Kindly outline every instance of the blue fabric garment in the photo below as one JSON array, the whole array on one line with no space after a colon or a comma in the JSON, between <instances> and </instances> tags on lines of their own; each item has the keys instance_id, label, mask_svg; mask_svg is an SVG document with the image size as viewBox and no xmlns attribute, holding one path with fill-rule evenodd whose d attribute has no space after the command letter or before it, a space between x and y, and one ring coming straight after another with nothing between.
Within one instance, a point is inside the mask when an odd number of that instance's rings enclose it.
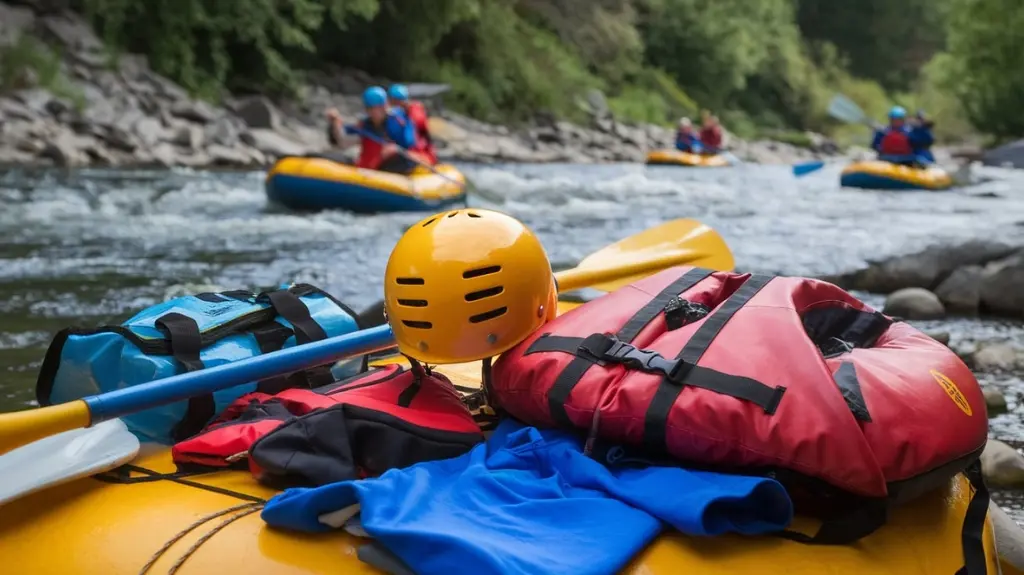
<instances>
[{"instance_id":1,"label":"blue fabric garment","mask_svg":"<svg viewBox=\"0 0 1024 575\"><path fill-rule=\"evenodd\" d=\"M416 139L415 128L413 124L401 109L389 109L384 125L385 139L390 141L405 149L409 149L414 146ZM368 118L363 117L355 126L345 125L345 133L351 135L361 135L360 132L376 133L370 127Z\"/></svg>"},{"instance_id":2,"label":"blue fabric garment","mask_svg":"<svg viewBox=\"0 0 1024 575\"><path fill-rule=\"evenodd\" d=\"M610 468L582 453L582 439L564 431L531 429L508 419L498 426L489 440L459 458L418 464L406 469L392 469L379 478L341 482L317 488L290 489L268 501L261 516L271 526L317 533L331 528L319 522L318 516L360 503L362 527L420 575L496 574L507 575L603 575L616 573L668 525L694 536L728 533L760 534L784 529L792 519L792 504L782 485L771 479L684 470L678 467Z\"/></svg>"},{"instance_id":3,"label":"blue fabric garment","mask_svg":"<svg viewBox=\"0 0 1024 575\"><path fill-rule=\"evenodd\" d=\"M698 154L703 152L703 146L698 135L694 132L689 134L685 134L681 131L677 131L675 144L676 149L685 152L695 153Z\"/></svg>"}]
</instances>

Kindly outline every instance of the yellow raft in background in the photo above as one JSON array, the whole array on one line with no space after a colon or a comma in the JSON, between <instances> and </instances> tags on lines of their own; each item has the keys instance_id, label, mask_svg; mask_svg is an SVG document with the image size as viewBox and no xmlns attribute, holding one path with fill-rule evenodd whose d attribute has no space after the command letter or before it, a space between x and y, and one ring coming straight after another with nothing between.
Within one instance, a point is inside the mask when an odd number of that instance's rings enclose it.
<instances>
[{"instance_id":1,"label":"yellow raft in background","mask_svg":"<svg viewBox=\"0 0 1024 575\"><path fill-rule=\"evenodd\" d=\"M178 562L177 575L206 575L234 571L248 575L319 575L380 573L357 559L356 550L360 540L340 530L316 536L269 529L259 517L259 504L276 492L257 483L247 471L222 471L190 477L176 478L168 447L146 446L133 464L135 470L119 479L82 479L21 498L0 508L0 552L6 573L40 575L136 575L152 560L148 574L166 575ZM961 530L971 493L969 483L959 475L946 487L893 510L885 527L851 546L811 546L775 537L692 537L667 532L634 559L623 572L632 575L725 574L792 575L953 575L963 564ZM480 363L441 367L456 385L479 387ZM998 573L991 519L983 532L990 575ZM794 528L811 534L816 527L813 521L797 517ZM579 304L561 302L561 313Z\"/></svg>"},{"instance_id":2,"label":"yellow raft in background","mask_svg":"<svg viewBox=\"0 0 1024 575\"><path fill-rule=\"evenodd\" d=\"M684 152L674 149L661 149L649 151L646 158L646 165L665 165L689 167L726 167L730 165L729 161L721 155L706 155Z\"/></svg>"},{"instance_id":3,"label":"yellow raft in background","mask_svg":"<svg viewBox=\"0 0 1024 575\"><path fill-rule=\"evenodd\" d=\"M935 166L920 168L896 164L879 160L871 160L852 163L841 172L841 186L882 190L944 190L952 186L953 182L952 177L944 170Z\"/></svg>"},{"instance_id":4,"label":"yellow raft in background","mask_svg":"<svg viewBox=\"0 0 1024 575\"><path fill-rule=\"evenodd\" d=\"M410 176L359 168L325 158L309 157L285 157L276 162L268 172L265 183L266 193L271 201L296 210L342 209L359 213L369 213L407 211L434 211L450 205L465 203L466 178L452 165L440 164L435 167L437 174L419 166Z\"/></svg>"}]
</instances>

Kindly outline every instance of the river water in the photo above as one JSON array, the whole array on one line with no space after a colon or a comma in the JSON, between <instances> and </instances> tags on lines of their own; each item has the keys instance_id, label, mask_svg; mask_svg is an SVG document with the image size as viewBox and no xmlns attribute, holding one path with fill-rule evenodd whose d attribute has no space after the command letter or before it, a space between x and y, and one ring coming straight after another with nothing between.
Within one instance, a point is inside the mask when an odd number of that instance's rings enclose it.
<instances>
[{"instance_id":1,"label":"river water","mask_svg":"<svg viewBox=\"0 0 1024 575\"><path fill-rule=\"evenodd\" d=\"M116 321L145 306L176 294L215 287L265 289L292 280L312 282L358 309L379 299L386 256L405 228L424 214L357 216L341 212L297 215L266 205L262 173L216 173L187 171L123 172L85 170L74 172L0 172L0 359L0 412L32 405L36 371L53 332L70 325L88 327ZM538 233L554 262L569 264L614 241L671 218L694 217L718 230L733 249L739 270L810 275L852 270L870 259L914 250L938 240L985 236L1024 236L1024 173L993 169L976 173L989 181L952 192L868 192L838 188L838 165L798 179L784 166L743 166L719 170L693 170L622 165L461 166L488 201L472 199L474 205L502 209L522 219ZM952 331L955 340L1021 336L1020 327L1003 322L954 320L922 326ZM1024 442L1020 413L993 419L994 436ZM993 382L1016 392L1024 390L1018 379ZM1011 408L1024 410L1016 393L1009 393Z\"/></svg>"}]
</instances>

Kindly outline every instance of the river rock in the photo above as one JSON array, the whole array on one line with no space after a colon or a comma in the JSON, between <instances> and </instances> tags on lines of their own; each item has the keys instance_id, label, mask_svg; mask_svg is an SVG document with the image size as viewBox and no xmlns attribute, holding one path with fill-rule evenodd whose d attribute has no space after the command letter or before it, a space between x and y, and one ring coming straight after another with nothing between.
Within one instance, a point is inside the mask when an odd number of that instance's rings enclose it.
<instances>
[{"instance_id":1,"label":"river rock","mask_svg":"<svg viewBox=\"0 0 1024 575\"><path fill-rule=\"evenodd\" d=\"M995 314L1014 317L1024 317L1024 253L1018 253L1013 256L991 264L984 271L980 286L980 305L984 311Z\"/></svg>"},{"instance_id":2,"label":"river rock","mask_svg":"<svg viewBox=\"0 0 1024 575\"><path fill-rule=\"evenodd\" d=\"M989 508L989 516L991 521L1000 564L1004 575L1024 572L1024 530L994 501L990 501ZM1007 567L1015 568L1015 571L1010 571Z\"/></svg>"},{"instance_id":3,"label":"river rock","mask_svg":"<svg viewBox=\"0 0 1024 575\"><path fill-rule=\"evenodd\" d=\"M981 298L981 285L984 273L982 266L970 265L955 269L946 279L942 281L936 289L935 294L944 305L948 311L962 313L974 313L978 311Z\"/></svg>"},{"instance_id":4,"label":"river rock","mask_svg":"<svg viewBox=\"0 0 1024 575\"><path fill-rule=\"evenodd\" d=\"M898 290L889 295L884 304L883 313L909 320L925 320L942 318L945 314L944 306L937 296L926 289L913 287Z\"/></svg>"},{"instance_id":5,"label":"river rock","mask_svg":"<svg viewBox=\"0 0 1024 575\"><path fill-rule=\"evenodd\" d=\"M1005 243L986 240L971 240L960 244L945 244L932 246L918 252L869 263L868 267L852 273L826 279L846 289L852 289L878 293L889 293L908 287L919 287L929 289L935 289L955 270L964 266L981 265L1009 256L1017 249Z\"/></svg>"},{"instance_id":6,"label":"river rock","mask_svg":"<svg viewBox=\"0 0 1024 575\"><path fill-rule=\"evenodd\" d=\"M982 346L972 354L972 361L974 370L981 372L992 372L1009 371L1018 367L1022 355L1021 350L1007 343L990 343Z\"/></svg>"},{"instance_id":7,"label":"river rock","mask_svg":"<svg viewBox=\"0 0 1024 575\"><path fill-rule=\"evenodd\" d=\"M1012 447L998 440L989 439L981 456L982 472L988 486L994 488L1005 488L1009 489L1024 487L1024 457Z\"/></svg>"},{"instance_id":8,"label":"river rock","mask_svg":"<svg viewBox=\"0 0 1024 575\"><path fill-rule=\"evenodd\" d=\"M1018 140L1016 141L982 153L981 158L982 163L989 166L1005 167L1021 169L1024 169L1024 140Z\"/></svg>"},{"instance_id":9,"label":"river rock","mask_svg":"<svg viewBox=\"0 0 1024 575\"><path fill-rule=\"evenodd\" d=\"M196 100L183 100L173 104L170 111L173 116L196 122L202 124L206 124L213 121L217 118L217 111L209 104L205 102Z\"/></svg>"},{"instance_id":10,"label":"river rock","mask_svg":"<svg viewBox=\"0 0 1024 575\"><path fill-rule=\"evenodd\" d=\"M63 131L55 137L47 142L40 153L40 157L49 159L55 164L62 167L68 167L84 165L88 162L88 158L79 148L76 136L72 132Z\"/></svg>"},{"instance_id":11,"label":"river rock","mask_svg":"<svg viewBox=\"0 0 1024 575\"><path fill-rule=\"evenodd\" d=\"M303 155L307 152L303 146L284 137L272 131L264 129L253 129L242 133L240 137L242 141L267 155L279 158L285 156L299 156Z\"/></svg>"},{"instance_id":12,"label":"river rock","mask_svg":"<svg viewBox=\"0 0 1024 575\"><path fill-rule=\"evenodd\" d=\"M1007 412L1008 408L1007 402L1003 393L998 389L990 387L985 387L983 391L989 417Z\"/></svg>"},{"instance_id":13,"label":"river rock","mask_svg":"<svg viewBox=\"0 0 1024 575\"><path fill-rule=\"evenodd\" d=\"M927 335L936 341L943 344L948 346L950 342L951 338L951 334L947 331L933 331L929 332L923 332Z\"/></svg>"},{"instance_id":14,"label":"river rock","mask_svg":"<svg viewBox=\"0 0 1024 575\"><path fill-rule=\"evenodd\" d=\"M235 110L236 114L245 122L248 127L275 130L281 129L281 119L278 111L268 98L261 96L257 96L244 99L237 103Z\"/></svg>"}]
</instances>

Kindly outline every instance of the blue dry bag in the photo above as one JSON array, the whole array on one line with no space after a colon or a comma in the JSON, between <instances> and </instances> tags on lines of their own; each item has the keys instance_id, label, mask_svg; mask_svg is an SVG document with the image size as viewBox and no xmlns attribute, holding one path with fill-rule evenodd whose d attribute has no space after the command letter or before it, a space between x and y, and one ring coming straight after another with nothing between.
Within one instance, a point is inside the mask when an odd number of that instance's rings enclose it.
<instances>
[{"instance_id":1,"label":"blue dry bag","mask_svg":"<svg viewBox=\"0 0 1024 575\"><path fill-rule=\"evenodd\" d=\"M306 284L301 284L258 294L242 290L200 294L176 298L143 310L120 325L88 329L70 328L60 331L49 346L38 377L36 393L40 405L58 404L183 373L236 361L285 348L352 332L362 328L355 312L319 288ZM257 391L273 394L291 387L316 387L334 381L329 366L321 366L289 375L246 384L123 417L129 428L143 440L171 443L196 434L219 412L242 394Z\"/></svg>"}]
</instances>

